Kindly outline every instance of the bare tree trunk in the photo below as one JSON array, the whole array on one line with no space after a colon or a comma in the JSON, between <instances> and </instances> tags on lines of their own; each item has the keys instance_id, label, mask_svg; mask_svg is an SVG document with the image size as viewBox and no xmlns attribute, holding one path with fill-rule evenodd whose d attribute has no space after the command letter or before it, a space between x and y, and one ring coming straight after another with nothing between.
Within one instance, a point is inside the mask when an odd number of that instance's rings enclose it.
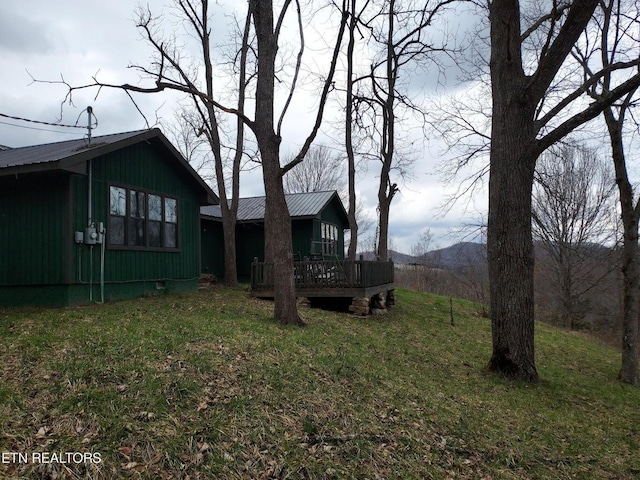
<instances>
[{"instance_id":1,"label":"bare tree trunk","mask_svg":"<svg viewBox=\"0 0 640 480\"><path fill-rule=\"evenodd\" d=\"M505 120L504 124L513 134L509 135L500 128L494 130L492 142L491 171L489 186L489 208L487 241L490 285L493 351L488 367L490 371L499 372L510 378L533 382L539 379L534 361L534 255L531 231L531 195L535 158L527 158L526 141L520 136L521 130ZM515 156L520 162L513 162Z\"/></svg>"},{"instance_id":2,"label":"bare tree trunk","mask_svg":"<svg viewBox=\"0 0 640 480\"><path fill-rule=\"evenodd\" d=\"M218 133L218 124L214 107L209 103L207 107L209 118L209 124L212 126L207 133L213 154L214 152L215 162L216 179L219 195L222 220L225 258L224 266L224 283L228 286L237 286L236 249L235 234L237 214L237 203L230 206L227 196L227 190L225 184L225 178L223 170L221 151L220 147L221 143ZM238 172L233 172L233 176L239 175L239 169Z\"/></svg>"},{"instance_id":3,"label":"bare tree trunk","mask_svg":"<svg viewBox=\"0 0 640 480\"><path fill-rule=\"evenodd\" d=\"M389 221L391 203L397 190L397 184L391 184L390 173L394 160L395 148L395 126L396 118L394 110L396 101L396 81L399 75L398 66L398 56L395 50L394 40L395 24L395 0L390 0L387 15L387 31L385 64L386 70L384 92L375 92L382 107L383 124L382 129L382 139L380 149L380 156L382 163L378 195L379 225L378 252L378 261L388 261ZM376 91L376 81L372 73L374 92Z\"/></svg>"},{"instance_id":4,"label":"bare tree trunk","mask_svg":"<svg viewBox=\"0 0 640 480\"><path fill-rule=\"evenodd\" d=\"M256 34L258 54L258 68L256 88L256 114L253 128L260 152L265 190L265 260L274 262L274 317L282 324L302 324L297 309L293 272L291 222L285 198L282 180L283 173L280 164L280 148L281 138L276 134L274 121L275 73L275 63L279 37L274 29L273 12L273 4L271 0L250 0L250 8L253 16Z\"/></svg>"},{"instance_id":5,"label":"bare tree trunk","mask_svg":"<svg viewBox=\"0 0 640 480\"><path fill-rule=\"evenodd\" d=\"M388 241L389 243L389 221L391 201L395 192L395 185L391 187L394 191L388 195L386 189L383 189L381 184L381 190L378 196L379 202L378 206L379 214L379 228L377 258L380 261L387 261L389 258Z\"/></svg>"},{"instance_id":6,"label":"bare tree trunk","mask_svg":"<svg viewBox=\"0 0 640 480\"><path fill-rule=\"evenodd\" d=\"M549 36L541 51L536 71L532 74L525 74L522 62L523 55L522 40L528 36L521 32L519 2L511 0L493 0L489 7L491 47L490 68L492 95L492 120L489 192L488 234L487 238L491 299L493 353L488 366L489 370L499 372L510 378L533 382L538 379L534 351L534 303L533 299L534 257L531 224L532 218L531 199L536 161L541 153L579 126L594 118L607 106L636 86L640 76L636 75L613 90L604 98L591 104L539 137L540 133L557 114L585 91L581 87L559 102L550 112L544 114L537 111L564 62L591 19L599 0L584 0L561 7L566 10L561 27L548 29ZM549 16L542 18L554 21L563 17L555 5Z\"/></svg>"},{"instance_id":7,"label":"bare tree trunk","mask_svg":"<svg viewBox=\"0 0 640 480\"><path fill-rule=\"evenodd\" d=\"M561 260L560 271L561 279L560 284L562 307L562 313L564 326L574 330L574 292L572 278L573 273L571 268L572 258L571 247L566 244L559 245L560 251L560 256Z\"/></svg>"},{"instance_id":8,"label":"bare tree trunk","mask_svg":"<svg viewBox=\"0 0 640 480\"><path fill-rule=\"evenodd\" d=\"M247 11L241 46L240 59L240 66L238 82L238 99L237 110L239 114L236 118L236 144L232 167L231 186L231 202L227 202L225 197L224 207L227 211L225 216L223 212L223 231L225 246L225 284L231 286L237 285L237 264L236 231L237 215L240 191L240 176L241 164L244 148L244 123L243 119L246 95L246 79L247 57L249 46L249 38L251 23L251 12Z\"/></svg>"},{"instance_id":9,"label":"bare tree trunk","mask_svg":"<svg viewBox=\"0 0 640 480\"><path fill-rule=\"evenodd\" d=\"M622 349L622 362L620 374L620 381L634 385L638 385L638 327L640 292L638 257L639 252L638 243L638 223L637 218L629 218L623 214L624 234L624 242L622 254L623 294L623 303L622 320L623 326Z\"/></svg>"},{"instance_id":10,"label":"bare tree trunk","mask_svg":"<svg viewBox=\"0 0 640 480\"><path fill-rule=\"evenodd\" d=\"M621 216L623 227L623 245L621 263L621 268L623 276L623 294L622 317L623 332L622 345L622 362L620 374L620 381L634 385L638 385L638 361L639 357L638 338L638 324L640 312L640 269L638 256L640 252L638 243L639 237L638 219L640 215L640 201L634 205L634 198L633 187L628 177L623 143L622 128L627 102L622 106L619 120L615 119L611 108L605 109L604 114L610 137L612 149L612 154L616 175L616 182L618 186L621 209Z\"/></svg>"},{"instance_id":11,"label":"bare tree trunk","mask_svg":"<svg viewBox=\"0 0 640 480\"><path fill-rule=\"evenodd\" d=\"M493 353L488 365L488 370L499 372L508 377L532 382L538 379L534 358L534 256L531 225L532 190L537 156L534 146L536 134L533 123L535 105L526 93L525 84L526 78L522 69L520 50L520 12L516 2L493 2L490 7L491 35L491 76L493 97L489 192L489 203L487 240L491 303Z\"/></svg>"},{"instance_id":12,"label":"bare tree trunk","mask_svg":"<svg viewBox=\"0 0 640 480\"><path fill-rule=\"evenodd\" d=\"M355 157L353 145L352 131L353 111L353 89L354 85L353 72L355 37L355 31L357 26L356 9L356 0L350 0L350 4L349 37L347 49L347 75L346 96L345 119L345 144L348 162L348 218L350 233L350 240L347 257L349 261L356 261L358 238L358 226L356 216L355 164Z\"/></svg>"},{"instance_id":13,"label":"bare tree trunk","mask_svg":"<svg viewBox=\"0 0 640 480\"><path fill-rule=\"evenodd\" d=\"M267 130L265 139L261 133L258 141L262 160L263 173L266 197L265 204L265 252L266 260L274 263L274 316L280 323L289 324L304 325L298 314L297 307L293 271L293 266L291 221L282 184L279 160L279 147L280 139L274 134L270 136ZM256 112L256 119L260 116L260 112Z\"/></svg>"},{"instance_id":14,"label":"bare tree trunk","mask_svg":"<svg viewBox=\"0 0 640 480\"><path fill-rule=\"evenodd\" d=\"M388 261L388 234L389 208L388 204L384 198L380 199L379 195L378 212L379 217L378 230L378 240L376 256L376 260L381 261Z\"/></svg>"},{"instance_id":15,"label":"bare tree trunk","mask_svg":"<svg viewBox=\"0 0 640 480\"><path fill-rule=\"evenodd\" d=\"M237 267L236 244L236 230L237 208L235 213L230 208L226 215L223 215L223 234L225 258L224 280L224 284L231 287L237 285Z\"/></svg>"}]
</instances>

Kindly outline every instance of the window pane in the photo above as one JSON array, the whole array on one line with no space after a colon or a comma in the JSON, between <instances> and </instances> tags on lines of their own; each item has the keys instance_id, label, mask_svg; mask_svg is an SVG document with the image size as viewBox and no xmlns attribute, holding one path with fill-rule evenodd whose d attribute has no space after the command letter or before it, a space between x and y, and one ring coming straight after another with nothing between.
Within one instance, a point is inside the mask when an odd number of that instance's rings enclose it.
<instances>
[{"instance_id":1,"label":"window pane","mask_svg":"<svg viewBox=\"0 0 640 480\"><path fill-rule=\"evenodd\" d=\"M151 195L151 193L148 197L149 206L149 219L153 220L162 221L162 207L161 196L157 195Z\"/></svg>"},{"instance_id":2,"label":"window pane","mask_svg":"<svg viewBox=\"0 0 640 480\"><path fill-rule=\"evenodd\" d=\"M177 225L175 224L166 223L165 226L164 247L171 248L177 248Z\"/></svg>"},{"instance_id":3,"label":"window pane","mask_svg":"<svg viewBox=\"0 0 640 480\"><path fill-rule=\"evenodd\" d=\"M133 218L145 218L145 194L142 192L130 191L130 216Z\"/></svg>"},{"instance_id":4,"label":"window pane","mask_svg":"<svg viewBox=\"0 0 640 480\"><path fill-rule=\"evenodd\" d=\"M129 245L134 246L145 246L144 225L144 219L130 218L129 221L129 233L128 231L129 239Z\"/></svg>"},{"instance_id":5,"label":"window pane","mask_svg":"<svg viewBox=\"0 0 640 480\"><path fill-rule=\"evenodd\" d=\"M123 188L110 186L110 214L114 215L125 216L126 214L126 190Z\"/></svg>"},{"instance_id":6,"label":"window pane","mask_svg":"<svg viewBox=\"0 0 640 480\"><path fill-rule=\"evenodd\" d=\"M150 220L148 224L148 238L150 247L162 247L161 238L161 222L157 221L152 221Z\"/></svg>"},{"instance_id":7,"label":"window pane","mask_svg":"<svg viewBox=\"0 0 640 480\"><path fill-rule=\"evenodd\" d=\"M177 223L177 200L172 198L165 198L165 221L172 223Z\"/></svg>"},{"instance_id":8,"label":"window pane","mask_svg":"<svg viewBox=\"0 0 640 480\"><path fill-rule=\"evenodd\" d=\"M111 216L110 221L108 233L109 243L112 245L125 245L125 240L124 217L118 216Z\"/></svg>"}]
</instances>

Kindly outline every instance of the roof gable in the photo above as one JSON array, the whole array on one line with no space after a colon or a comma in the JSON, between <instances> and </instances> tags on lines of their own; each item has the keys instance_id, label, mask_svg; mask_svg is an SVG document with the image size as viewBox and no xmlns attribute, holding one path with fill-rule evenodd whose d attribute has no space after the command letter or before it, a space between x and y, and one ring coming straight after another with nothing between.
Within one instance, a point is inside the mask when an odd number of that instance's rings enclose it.
<instances>
[{"instance_id":1,"label":"roof gable","mask_svg":"<svg viewBox=\"0 0 640 480\"><path fill-rule=\"evenodd\" d=\"M330 203L334 202L341 218L343 219L345 225L348 224L348 218L343 205L336 191L311 192L286 194L285 199L292 219L303 219L318 218L322 212ZM237 222L259 222L264 221L265 211L265 196L258 197L240 198L238 204L238 211ZM201 215L207 217L220 219L222 217L220 205L209 206L201 207Z\"/></svg>"},{"instance_id":2,"label":"roof gable","mask_svg":"<svg viewBox=\"0 0 640 480\"><path fill-rule=\"evenodd\" d=\"M206 197L206 203L218 203L218 197L162 133L159 129L150 129L93 137L90 146L84 138L54 143L0 150L0 176L13 175L51 171L65 171L81 173L86 173L86 162L91 159L122 149L139 142L146 141L168 150L174 160L192 179L202 190Z\"/></svg>"}]
</instances>

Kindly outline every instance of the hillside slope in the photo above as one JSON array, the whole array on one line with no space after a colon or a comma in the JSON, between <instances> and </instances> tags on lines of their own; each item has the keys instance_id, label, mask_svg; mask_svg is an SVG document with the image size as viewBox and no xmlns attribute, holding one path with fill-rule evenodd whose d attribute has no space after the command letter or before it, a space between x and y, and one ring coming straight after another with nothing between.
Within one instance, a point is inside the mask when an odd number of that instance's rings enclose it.
<instances>
[{"instance_id":1,"label":"hillside slope","mask_svg":"<svg viewBox=\"0 0 640 480\"><path fill-rule=\"evenodd\" d=\"M587 337L537 325L537 363L542 381L535 385L513 384L483 371L492 347L489 321L477 316L475 304L454 300L452 326L449 299L400 289L397 293L398 305L386 315L365 318L313 309L300 309L308 328L283 327L271 321L273 303L250 298L244 290L219 288L177 296L168 295L109 304L66 309L0 310L0 378L0 452L91 452L100 454L101 463L0 463L0 477L11 478L188 478L331 478L478 479L636 478L640 471L638 435L640 390L616 382L619 356L615 350L593 343Z\"/></svg>"}]
</instances>

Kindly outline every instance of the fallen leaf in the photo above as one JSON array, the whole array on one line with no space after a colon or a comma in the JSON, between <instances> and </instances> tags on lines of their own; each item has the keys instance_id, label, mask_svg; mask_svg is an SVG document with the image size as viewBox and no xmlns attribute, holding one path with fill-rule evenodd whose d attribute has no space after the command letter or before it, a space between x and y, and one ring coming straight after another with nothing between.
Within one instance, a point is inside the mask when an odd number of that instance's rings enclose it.
<instances>
[{"instance_id":1,"label":"fallen leaf","mask_svg":"<svg viewBox=\"0 0 640 480\"><path fill-rule=\"evenodd\" d=\"M124 470L129 470L133 469L138 466L138 463L136 462L130 462L126 464L122 464L123 471Z\"/></svg>"},{"instance_id":2,"label":"fallen leaf","mask_svg":"<svg viewBox=\"0 0 640 480\"><path fill-rule=\"evenodd\" d=\"M117 451L121 454L128 460L130 460L130 455L131 457L132 449L129 447L125 446L117 449Z\"/></svg>"}]
</instances>

